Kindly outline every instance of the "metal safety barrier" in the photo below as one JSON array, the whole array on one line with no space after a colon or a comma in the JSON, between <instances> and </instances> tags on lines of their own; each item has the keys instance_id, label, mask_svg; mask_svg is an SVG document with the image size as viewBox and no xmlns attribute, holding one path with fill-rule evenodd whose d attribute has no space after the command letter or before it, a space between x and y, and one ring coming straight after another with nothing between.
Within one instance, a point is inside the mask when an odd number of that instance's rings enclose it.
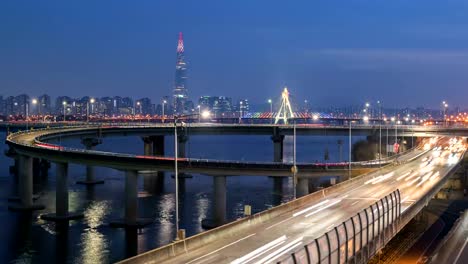
<instances>
[{"instance_id":1,"label":"metal safety barrier","mask_svg":"<svg viewBox=\"0 0 468 264\"><path fill-rule=\"evenodd\" d=\"M398 189L379 200L375 203L321 236L307 243L300 249L288 255L277 263L286 264L309 263L309 264L328 263L332 264L349 263L361 263L365 262L379 251L393 236L398 230L398 223L401 212L401 199L400 192Z\"/></svg>"}]
</instances>

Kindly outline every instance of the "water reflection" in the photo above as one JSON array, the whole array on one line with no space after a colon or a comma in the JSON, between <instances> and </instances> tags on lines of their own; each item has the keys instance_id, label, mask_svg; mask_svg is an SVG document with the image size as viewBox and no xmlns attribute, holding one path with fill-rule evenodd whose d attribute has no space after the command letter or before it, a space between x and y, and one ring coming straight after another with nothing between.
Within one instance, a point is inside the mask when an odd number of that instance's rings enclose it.
<instances>
[{"instance_id":1,"label":"water reflection","mask_svg":"<svg viewBox=\"0 0 468 264\"><path fill-rule=\"evenodd\" d=\"M0 263L106 263L118 261L128 256L143 252L171 242L175 237L175 186L173 177L166 177L166 183L160 172L150 176L145 184L146 175L142 174L139 184L140 188L152 194L139 199L139 212L142 217L154 217L154 223L146 228L127 232L123 229L114 229L107 226L109 221L122 215L124 204L124 179L120 171L106 168L96 167L96 174L105 180L105 184L93 186L74 185L77 180L82 180L84 176L84 166L71 164L69 168L70 198L70 211L84 211L85 216L83 220L71 222L64 226L59 226L54 223L40 220L38 215L55 211L55 166L49 170L49 176L40 181L34 181L35 194L42 194L37 202L46 205L44 212L36 212L28 217L6 211L7 205L0 207L0 224L11 228L4 228L2 235L5 239L0 248ZM286 202L292 198L292 182L290 177L284 178L281 182L275 182L274 178L243 175L228 177L227 186L227 216L230 221L243 216L245 204L252 205L252 213L256 213L277 204ZM236 136L202 137L194 136L190 138L191 146L190 152L194 157L239 160L243 157L247 160L272 161L272 147L270 138L264 136L234 137ZM180 226L186 230L188 236L204 231L201 226L201 220L210 217L213 205L213 177L195 174L192 179L180 179ZM135 136L125 138L107 138L97 147L103 150L139 154L144 150L141 139ZM324 156L316 137L298 137L298 161L314 161ZM4 196L17 191L14 177L8 174L8 165L13 163L12 159L0 155L0 191ZM285 144L285 160L292 160L292 140L287 136ZM66 142L70 147L82 147L78 140ZM167 150L165 155L171 155L170 143L166 142ZM5 145L0 145L0 152L5 151Z\"/></svg>"},{"instance_id":2,"label":"water reflection","mask_svg":"<svg viewBox=\"0 0 468 264\"><path fill-rule=\"evenodd\" d=\"M108 261L109 248L108 242L104 235L98 231L98 227L103 225L105 216L110 212L110 202L106 201L94 201L88 206L84 213L84 222L89 228L84 229L81 235L81 242L77 245L80 249L80 253L74 262L77 263L107 263Z\"/></svg>"},{"instance_id":3,"label":"water reflection","mask_svg":"<svg viewBox=\"0 0 468 264\"><path fill-rule=\"evenodd\" d=\"M209 218L208 213L209 208L212 203L210 201L206 193L197 193L195 197L196 197L196 201L194 214L192 218L193 219L194 219L193 223L195 227L195 233L199 233L205 230L202 228L200 223L205 219Z\"/></svg>"},{"instance_id":4,"label":"water reflection","mask_svg":"<svg viewBox=\"0 0 468 264\"><path fill-rule=\"evenodd\" d=\"M157 241L159 242L163 241L163 243L168 243L174 239L175 237L174 223L175 219L175 198L174 194L166 194L159 197L159 201L155 208L155 219L158 226Z\"/></svg>"}]
</instances>

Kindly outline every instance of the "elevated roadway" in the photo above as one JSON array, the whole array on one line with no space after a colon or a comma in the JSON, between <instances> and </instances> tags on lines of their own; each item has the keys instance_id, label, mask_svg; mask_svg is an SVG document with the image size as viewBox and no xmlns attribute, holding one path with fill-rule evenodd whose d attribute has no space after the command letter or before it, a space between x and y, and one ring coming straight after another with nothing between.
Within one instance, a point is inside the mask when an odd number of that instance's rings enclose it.
<instances>
[{"instance_id":1,"label":"elevated roadway","mask_svg":"<svg viewBox=\"0 0 468 264\"><path fill-rule=\"evenodd\" d=\"M46 142L59 138L75 137L80 138L95 137L102 138L114 136L137 136L172 135L174 127L170 125L146 127L138 126L133 127L125 126L88 127L44 129L34 130L12 134L7 138L7 142L16 152L33 157L46 159L55 162L68 162L87 165L107 167L122 170L138 168L140 170L157 170L170 171L174 169L174 157L169 157L146 155L135 155L64 147ZM178 158L179 170L184 173L200 173L212 175L234 176L240 175L288 177L292 175L291 168L293 164L289 162L253 162L187 158ZM345 162L335 163L311 163L297 163L299 177L326 176L333 175L340 176L348 174L349 163ZM352 175L358 175L369 171L368 169L391 163L397 159L401 161L411 160L421 154L422 150L418 149L404 154L386 159L363 162L351 162ZM217 133L225 134L244 134L253 126L221 125L199 125L190 128L190 135ZM250 133L270 135L275 131L283 135L289 135L292 126L281 126L257 125ZM318 135L323 132L321 128L300 126L296 129L298 134ZM364 135L370 132L369 128L356 129L355 133ZM336 127L332 129L338 133L344 129Z\"/></svg>"},{"instance_id":2,"label":"elevated roadway","mask_svg":"<svg viewBox=\"0 0 468 264\"><path fill-rule=\"evenodd\" d=\"M370 207L385 196L399 189L401 205L401 217L398 222L403 225L416 214L441 187L447 179L456 169L466 149L466 139L454 141L447 137L437 142L425 153L410 162L396 166L388 166L380 170L337 185L318 193L314 193L278 207L218 228L123 261L121 263L235 263L294 263L290 255L301 250L310 253L301 261L323 260L324 256L313 256L308 246L317 239L365 209ZM328 246L321 245L322 249L317 251L326 254L336 241L328 240ZM344 248L353 248L353 244L361 242L355 238L343 244ZM336 261L337 254L334 258L325 256L325 261ZM338 253L344 261L343 254ZM374 212L383 209L375 208Z\"/></svg>"}]
</instances>

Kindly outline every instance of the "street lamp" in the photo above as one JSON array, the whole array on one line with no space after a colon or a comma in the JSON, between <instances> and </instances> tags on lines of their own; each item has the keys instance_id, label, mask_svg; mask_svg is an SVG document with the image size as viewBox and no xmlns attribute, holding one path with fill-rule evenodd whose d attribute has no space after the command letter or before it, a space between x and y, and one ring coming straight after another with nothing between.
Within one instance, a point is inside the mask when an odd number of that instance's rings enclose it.
<instances>
[{"instance_id":1,"label":"street lamp","mask_svg":"<svg viewBox=\"0 0 468 264\"><path fill-rule=\"evenodd\" d=\"M242 108L243 102L241 101L238 103L240 104L239 111L240 109L239 123L241 123L242 117Z\"/></svg>"},{"instance_id":2,"label":"street lamp","mask_svg":"<svg viewBox=\"0 0 468 264\"><path fill-rule=\"evenodd\" d=\"M190 114L188 115L174 115L174 167L175 188L175 199L176 221L176 239L174 240L179 240L179 204L178 206L179 200L179 195L178 191L179 187L178 174L178 140L177 127L177 123L180 118L183 118L198 115L196 114ZM203 117L208 117L210 116L210 112L205 110L202 114Z\"/></svg>"},{"instance_id":3,"label":"street lamp","mask_svg":"<svg viewBox=\"0 0 468 264\"><path fill-rule=\"evenodd\" d=\"M142 106L140 101L139 102L138 100L137 105L139 108L140 113L139 111L140 116L142 113Z\"/></svg>"},{"instance_id":4,"label":"street lamp","mask_svg":"<svg viewBox=\"0 0 468 264\"><path fill-rule=\"evenodd\" d=\"M382 138L382 106L380 100L376 102L378 103L379 109L379 169L381 166L381 158L382 150L381 152Z\"/></svg>"},{"instance_id":5,"label":"street lamp","mask_svg":"<svg viewBox=\"0 0 468 264\"><path fill-rule=\"evenodd\" d=\"M66 120L66 108L67 102L65 101L62 102L63 108L64 117L63 119L64 123Z\"/></svg>"},{"instance_id":6,"label":"street lamp","mask_svg":"<svg viewBox=\"0 0 468 264\"><path fill-rule=\"evenodd\" d=\"M92 98L87 102L87 123L89 123L89 106L90 102L92 104L94 104L95 100L96 99Z\"/></svg>"},{"instance_id":7,"label":"street lamp","mask_svg":"<svg viewBox=\"0 0 468 264\"><path fill-rule=\"evenodd\" d=\"M349 121L349 154L348 171L348 180L351 179L351 171L352 153L352 122L354 121L350 120Z\"/></svg>"},{"instance_id":8,"label":"street lamp","mask_svg":"<svg viewBox=\"0 0 468 264\"><path fill-rule=\"evenodd\" d=\"M201 117L204 119L209 118L211 116L211 112L206 110L201 113Z\"/></svg>"},{"instance_id":9,"label":"street lamp","mask_svg":"<svg viewBox=\"0 0 468 264\"><path fill-rule=\"evenodd\" d=\"M446 116L446 112L448 107L448 103L447 105L446 101L444 101L442 102L443 110L444 126L447 126L447 121L445 120L447 120Z\"/></svg>"},{"instance_id":10,"label":"street lamp","mask_svg":"<svg viewBox=\"0 0 468 264\"><path fill-rule=\"evenodd\" d=\"M296 189L297 181L297 175L296 156L296 121L294 118L293 129L293 169L292 167L293 175L293 181L294 199L298 198L297 197L297 193Z\"/></svg>"},{"instance_id":11,"label":"street lamp","mask_svg":"<svg viewBox=\"0 0 468 264\"><path fill-rule=\"evenodd\" d=\"M163 100L162 111L162 123L164 123L165 115L165 104L168 102L165 100Z\"/></svg>"},{"instance_id":12,"label":"street lamp","mask_svg":"<svg viewBox=\"0 0 468 264\"><path fill-rule=\"evenodd\" d=\"M273 117L272 104L272 99L268 99L268 103L270 104L270 112L271 118L270 122L272 125L273 121Z\"/></svg>"},{"instance_id":13,"label":"street lamp","mask_svg":"<svg viewBox=\"0 0 468 264\"><path fill-rule=\"evenodd\" d=\"M201 106L199 105L197 105L199 118L198 119L198 123L202 122L201 121L200 117L201 119Z\"/></svg>"}]
</instances>

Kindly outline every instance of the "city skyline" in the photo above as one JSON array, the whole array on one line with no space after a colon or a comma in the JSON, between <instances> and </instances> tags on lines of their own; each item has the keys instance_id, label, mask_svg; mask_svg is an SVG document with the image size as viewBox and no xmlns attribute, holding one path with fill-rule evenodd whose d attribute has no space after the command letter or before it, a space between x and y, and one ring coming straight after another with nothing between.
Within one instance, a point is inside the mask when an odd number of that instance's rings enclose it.
<instances>
[{"instance_id":1,"label":"city skyline","mask_svg":"<svg viewBox=\"0 0 468 264\"><path fill-rule=\"evenodd\" d=\"M260 102L280 94L282 87L287 85L298 98L305 98L314 106L343 105L353 102L381 100L394 107L415 106L433 107L445 100L462 107L467 93L468 80L463 71L466 59L465 47L468 42L462 26L468 22L464 17L450 15L468 10L467 4L456 3L440 6L434 1L425 1L425 9L420 11L417 21L412 18L419 4L398 1L376 4L365 0L363 5L353 0L338 6L320 2L284 7L275 1L269 2L269 13L262 12L264 4L240 2L233 6L208 3L198 5L156 2L147 2L129 5L124 2L115 1L111 12L100 13L108 7L105 3L84 2L71 8L66 4L43 1L27 5L5 2L0 4L1 23L0 30L4 40L0 45L0 63L0 94L48 94L57 95L65 93L74 97L86 95L97 97L112 93L127 96L158 98L171 94L174 87L173 57L174 41L182 30L191 47L185 50L190 58L190 91L194 98L204 95L216 95L242 98L247 97L253 102ZM341 13L343 20L330 20L335 12ZM208 4L215 12L205 10ZM241 18L235 11L241 9ZM100 19L103 13L108 19Z\"/></svg>"}]
</instances>

